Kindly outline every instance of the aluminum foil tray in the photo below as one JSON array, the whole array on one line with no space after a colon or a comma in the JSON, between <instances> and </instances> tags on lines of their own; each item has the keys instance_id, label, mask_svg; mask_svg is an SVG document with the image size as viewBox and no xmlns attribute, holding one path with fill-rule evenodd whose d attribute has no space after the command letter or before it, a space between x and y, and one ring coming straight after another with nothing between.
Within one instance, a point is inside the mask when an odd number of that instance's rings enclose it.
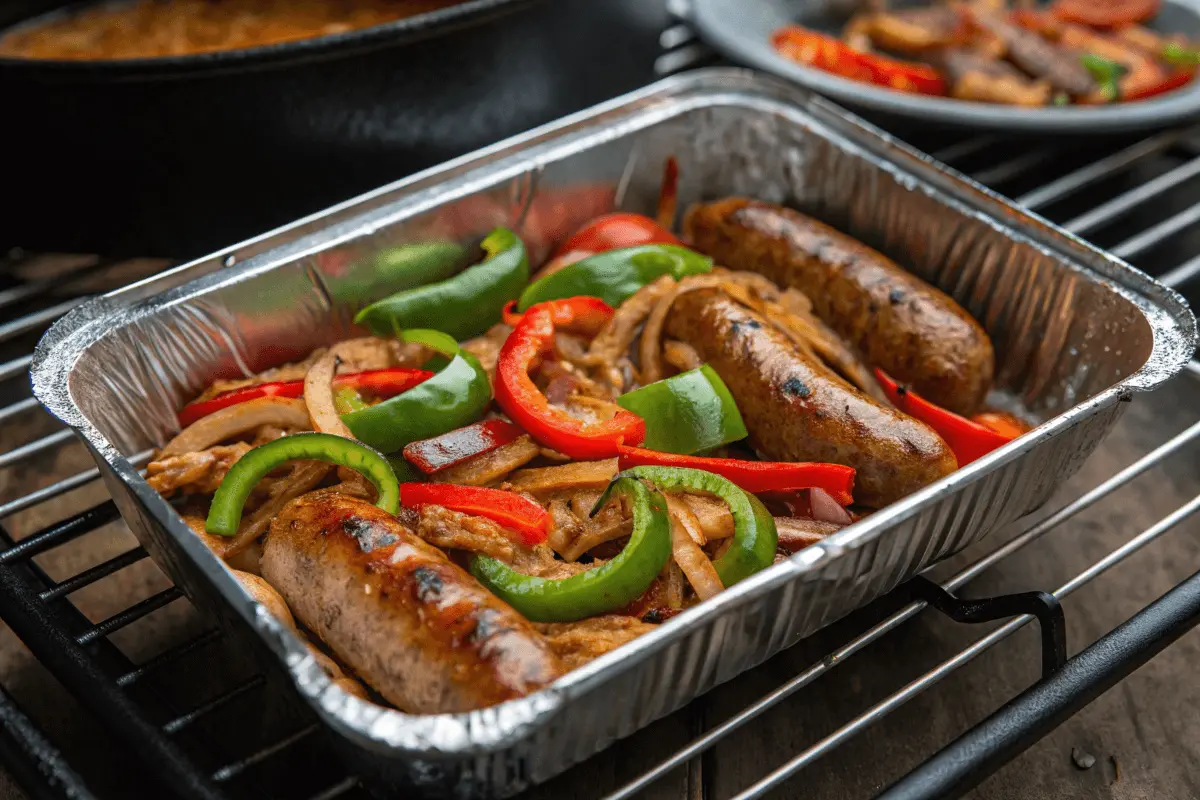
<instances>
[{"instance_id":1,"label":"aluminum foil tray","mask_svg":"<svg viewBox=\"0 0 1200 800\"><path fill-rule=\"evenodd\" d=\"M342 756L370 782L396 790L452 796L508 795L554 775L767 658L995 529L1039 507L1097 446L1135 392L1152 389L1183 368L1195 348L1195 320L1180 297L1144 274L938 165L799 88L743 71L717 70L689 73L391 185L256 239L89 302L52 327L36 350L32 379L37 397L84 438L127 522L147 549L197 604L213 611L239 634L272 674L314 707ZM413 716L359 700L333 687L302 644L252 601L167 502L149 488L129 456L168 440L176 428L174 411L214 379L259 371L356 333L350 321L357 307L389 290L371 264L371 255L385 246L448 237L474 242L498 223L519 229L537 258L584 220L615 205L640 212L653 209L663 160L670 154L680 162L680 204L737 193L796 206L882 250L955 297L985 325L996 345L998 397L1043 421L1034 432L671 620L654 632L567 675L547 690L485 710L459 714Z\"/></svg>"}]
</instances>

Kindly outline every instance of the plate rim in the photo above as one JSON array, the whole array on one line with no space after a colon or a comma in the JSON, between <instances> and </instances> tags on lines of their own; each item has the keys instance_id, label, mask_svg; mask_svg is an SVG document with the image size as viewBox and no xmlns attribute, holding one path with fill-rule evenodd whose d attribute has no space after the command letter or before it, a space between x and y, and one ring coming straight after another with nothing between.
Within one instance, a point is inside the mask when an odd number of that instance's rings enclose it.
<instances>
[{"instance_id":1,"label":"plate rim","mask_svg":"<svg viewBox=\"0 0 1200 800\"><path fill-rule=\"evenodd\" d=\"M851 107L911 118L930 120L962 127L974 127L1013 132L1043 132L1102 134L1166 127L1192 118L1200 119L1200 77L1188 89L1167 94L1161 98L1118 105L1075 108L1046 107L1033 109L953 99L907 94L873 86L795 63L778 54L766 41L759 42L745 34L746 25L715 10L724 0L690 0L687 19L703 41L727 58L794 82ZM1178 6L1200 17L1200 0L1167 0L1168 4Z\"/></svg>"}]
</instances>

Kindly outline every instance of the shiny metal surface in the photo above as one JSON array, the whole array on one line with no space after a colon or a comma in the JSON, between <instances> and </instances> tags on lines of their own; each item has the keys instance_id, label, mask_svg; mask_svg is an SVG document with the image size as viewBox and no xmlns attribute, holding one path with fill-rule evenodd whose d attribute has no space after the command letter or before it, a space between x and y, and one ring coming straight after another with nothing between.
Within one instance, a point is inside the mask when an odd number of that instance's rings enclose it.
<instances>
[{"instance_id":1,"label":"shiny metal surface","mask_svg":"<svg viewBox=\"0 0 1200 800\"><path fill-rule=\"evenodd\" d=\"M33 370L35 392L48 408L84 436L123 515L146 548L195 602L217 612L283 661L300 691L337 733L343 752L368 778L411 788L469 794L507 794L546 779L888 590L909 575L1039 506L1098 444L1133 391L1152 389L1185 366L1195 344L1194 321L1177 295L1124 264L1014 207L793 87L724 69L682 77L382 189L268 235L83 305L54 327L39 346ZM581 199L611 196L623 173L630 176L621 205L645 210L656 193L660 163L670 153L681 162L683 202L737 192L795 204L884 250L958 298L989 328L1000 354L998 377L1006 398L1046 421L1036 432L759 575L611 655L572 673L546 692L476 713L417 717L363 703L331 686L303 647L252 602L124 456L162 442L172 432L175 408L214 376L256 371L349 334L348 320L365 286L378 294L363 258L383 246L438 236L474 239L498 223L519 226L537 256L580 220L538 213L541 208L579 208ZM616 683L635 703L611 703Z\"/></svg>"}]
</instances>

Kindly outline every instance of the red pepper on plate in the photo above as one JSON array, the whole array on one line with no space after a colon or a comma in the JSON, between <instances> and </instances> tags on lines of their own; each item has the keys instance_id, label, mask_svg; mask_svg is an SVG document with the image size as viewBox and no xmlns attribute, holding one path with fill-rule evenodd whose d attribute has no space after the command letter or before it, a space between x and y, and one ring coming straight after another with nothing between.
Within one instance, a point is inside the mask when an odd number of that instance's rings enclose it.
<instances>
[{"instance_id":1,"label":"red pepper on plate","mask_svg":"<svg viewBox=\"0 0 1200 800\"><path fill-rule=\"evenodd\" d=\"M530 498L511 492L481 487L431 483L402 483L400 487L400 505L418 510L423 505L438 505L450 510L486 518L520 535L520 542L529 547L546 541L551 524L551 518L547 511Z\"/></svg>"},{"instance_id":2,"label":"red pepper on plate","mask_svg":"<svg viewBox=\"0 0 1200 800\"><path fill-rule=\"evenodd\" d=\"M565 300L536 304L527 310L500 350L497 362L494 391L496 401L508 417L542 444L577 460L596 460L616 456L619 444L640 444L645 436L645 423L640 417L621 408L611 419L602 422L586 423L553 406L532 380L528 372L554 351L556 328L586 321L590 326L605 316L592 302L578 302L595 298L569 298ZM608 319L613 312L606 306Z\"/></svg>"},{"instance_id":3,"label":"red pepper on plate","mask_svg":"<svg viewBox=\"0 0 1200 800\"><path fill-rule=\"evenodd\" d=\"M772 36L773 46L782 56L792 61L843 77L904 92L937 96L946 94L946 82L939 72L928 65L888 58L874 54L860 53L839 39L816 32L797 25L779 28Z\"/></svg>"},{"instance_id":4,"label":"red pepper on plate","mask_svg":"<svg viewBox=\"0 0 1200 800\"><path fill-rule=\"evenodd\" d=\"M413 442L403 448L403 458L426 474L431 474L448 468L474 457L485 454L515 440L525 433L518 427L501 419L489 419L427 439Z\"/></svg>"},{"instance_id":5,"label":"red pepper on plate","mask_svg":"<svg viewBox=\"0 0 1200 800\"><path fill-rule=\"evenodd\" d=\"M960 467L964 466L1011 441L1017 436L1003 433L944 409L922 398L906 386L901 385L877 367L875 371L876 378L891 402L902 412L930 426L942 438L955 454Z\"/></svg>"},{"instance_id":6,"label":"red pepper on plate","mask_svg":"<svg viewBox=\"0 0 1200 800\"><path fill-rule=\"evenodd\" d=\"M1114 28L1146 21L1151 19L1157 15L1162 5L1161 0L1057 0L1050 6L1050 12L1060 19L1097 28Z\"/></svg>"},{"instance_id":7,"label":"red pepper on plate","mask_svg":"<svg viewBox=\"0 0 1200 800\"><path fill-rule=\"evenodd\" d=\"M753 493L812 488L822 489L844 506L853 503L852 491L855 474L854 468L837 464L809 462L768 462L681 455L624 445L618 448L620 469L624 470L639 466L663 466L693 468L720 475L744 490Z\"/></svg>"},{"instance_id":8,"label":"red pepper on plate","mask_svg":"<svg viewBox=\"0 0 1200 800\"><path fill-rule=\"evenodd\" d=\"M223 392L209 399L188 404L177 414L180 426L185 427L214 412L254 399L271 396L290 398L302 398L304 391L304 380L278 381L239 388ZM347 388L368 393L380 398L388 398L402 393L431 377L434 373L426 370L395 367L340 375L333 380L334 391Z\"/></svg>"}]
</instances>

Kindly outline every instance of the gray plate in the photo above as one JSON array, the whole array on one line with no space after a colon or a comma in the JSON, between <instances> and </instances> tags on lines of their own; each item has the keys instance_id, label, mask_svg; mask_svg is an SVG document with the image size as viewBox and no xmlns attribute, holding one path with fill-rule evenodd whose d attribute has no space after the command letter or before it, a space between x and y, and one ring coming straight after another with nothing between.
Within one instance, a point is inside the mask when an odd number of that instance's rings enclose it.
<instances>
[{"instance_id":1,"label":"gray plate","mask_svg":"<svg viewBox=\"0 0 1200 800\"><path fill-rule=\"evenodd\" d=\"M845 7L854 3L832 0L690 0L690 20L702 39L730 60L780 75L860 110L957 126L1018 132L1102 134L1155 128L1200 118L1200 80L1158 99L1104 107L1043 108L1033 109L909 95L871 86L799 65L778 55L770 45L771 32L784 25L794 23L835 34L848 17ZM1169 0L1150 28L1164 32L1184 33L1191 37L1200 37L1200 0Z\"/></svg>"}]
</instances>

